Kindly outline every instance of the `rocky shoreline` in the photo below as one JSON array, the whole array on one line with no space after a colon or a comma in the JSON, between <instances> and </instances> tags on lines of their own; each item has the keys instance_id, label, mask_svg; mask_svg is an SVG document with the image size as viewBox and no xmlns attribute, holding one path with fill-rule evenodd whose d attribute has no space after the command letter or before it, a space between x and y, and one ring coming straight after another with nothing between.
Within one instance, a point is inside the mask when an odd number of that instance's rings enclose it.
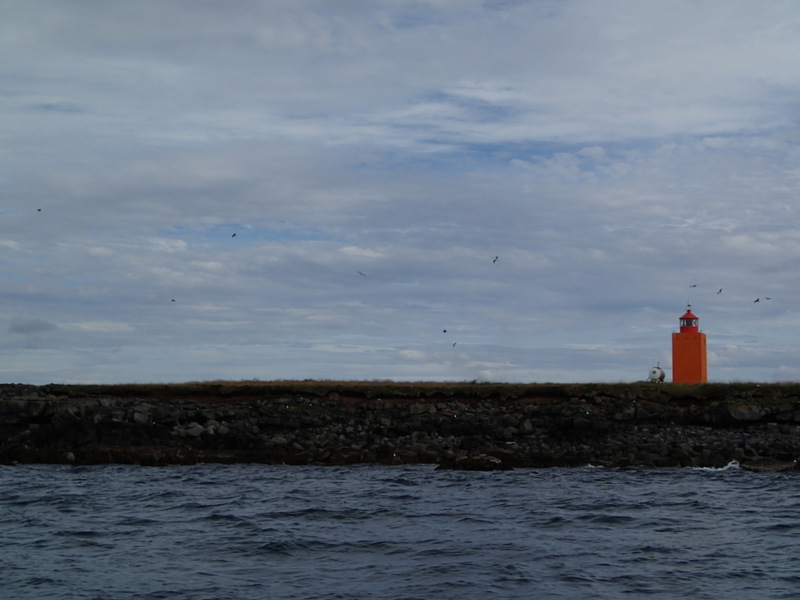
<instances>
[{"instance_id":1,"label":"rocky shoreline","mask_svg":"<svg viewBox=\"0 0 800 600\"><path fill-rule=\"evenodd\" d=\"M303 465L343 465L361 463L402 464L427 463L444 468L487 469L594 465L612 467L721 467L734 460L753 471L795 470L800 451L800 385L714 384L688 387L650 384L523 384L382 384L334 382L267 383L246 383L148 386L58 386L0 385L0 463L98 464L107 463L154 465L245 462Z\"/></svg>"}]
</instances>

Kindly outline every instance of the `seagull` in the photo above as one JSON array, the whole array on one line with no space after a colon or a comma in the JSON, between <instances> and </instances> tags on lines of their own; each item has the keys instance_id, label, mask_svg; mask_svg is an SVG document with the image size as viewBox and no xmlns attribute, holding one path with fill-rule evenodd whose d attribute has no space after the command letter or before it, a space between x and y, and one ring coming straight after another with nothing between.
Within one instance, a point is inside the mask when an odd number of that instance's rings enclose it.
<instances>
[{"instance_id":1,"label":"seagull","mask_svg":"<svg viewBox=\"0 0 800 600\"><path fill-rule=\"evenodd\" d=\"M42 210L43 209L39 208L38 207L37 212L41 212Z\"/></svg>"},{"instance_id":2,"label":"seagull","mask_svg":"<svg viewBox=\"0 0 800 600\"><path fill-rule=\"evenodd\" d=\"M455 341L452 345L452 347L455 347L456 345Z\"/></svg>"},{"instance_id":3,"label":"seagull","mask_svg":"<svg viewBox=\"0 0 800 600\"><path fill-rule=\"evenodd\" d=\"M492 262L495 263L499 260L499 256L496 256L493 260Z\"/></svg>"},{"instance_id":4,"label":"seagull","mask_svg":"<svg viewBox=\"0 0 800 600\"><path fill-rule=\"evenodd\" d=\"M754 300L754 303L756 303L760 302L760 298L758 298Z\"/></svg>"},{"instance_id":5,"label":"seagull","mask_svg":"<svg viewBox=\"0 0 800 600\"><path fill-rule=\"evenodd\" d=\"M697 284L693 284L688 287L693 288L697 287Z\"/></svg>"},{"instance_id":6,"label":"seagull","mask_svg":"<svg viewBox=\"0 0 800 600\"><path fill-rule=\"evenodd\" d=\"M231 237L236 237L236 233L233 233Z\"/></svg>"},{"instance_id":7,"label":"seagull","mask_svg":"<svg viewBox=\"0 0 800 600\"><path fill-rule=\"evenodd\" d=\"M765 297L765 300L771 300L771 298L769 297Z\"/></svg>"},{"instance_id":8,"label":"seagull","mask_svg":"<svg viewBox=\"0 0 800 600\"><path fill-rule=\"evenodd\" d=\"M443 333L446 333L448 331L445 329L444 328Z\"/></svg>"},{"instance_id":9,"label":"seagull","mask_svg":"<svg viewBox=\"0 0 800 600\"><path fill-rule=\"evenodd\" d=\"M171 299L172 302L175 302L175 299Z\"/></svg>"},{"instance_id":10,"label":"seagull","mask_svg":"<svg viewBox=\"0 0 800 600\"><path fill-rule=\"evenodd\" d=\"M716 294L721 294L722 292L722 288L720 288Z\"/></svg>"},{"instance_id":11,"label":"seagull","mask_svg":"<svg viewBox=\"0 0 800 600\"><path fill-rule=\"evenodd\" d=\"M366 277L368 276L364 273L360 271L357 271L358 274L364 277Z\"/></svg>"}]
</instances>

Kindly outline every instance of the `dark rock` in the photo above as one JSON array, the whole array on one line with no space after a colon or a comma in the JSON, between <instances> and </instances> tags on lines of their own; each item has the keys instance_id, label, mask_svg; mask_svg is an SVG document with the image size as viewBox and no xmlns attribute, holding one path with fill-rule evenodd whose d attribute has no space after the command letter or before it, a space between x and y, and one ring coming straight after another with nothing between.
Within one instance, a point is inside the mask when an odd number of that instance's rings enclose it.
<instances>
[{"instance_id":1,"label":"dark rock","mask_svg":"<svg viewBox=\"0 0 800 600\"><path fill-rule=\"evenodd\" d=\"M779 472L797 469L797 462L794 460L779 460L772 458L753 458L743 461L740 465L742 469L757 472Z\"/></svg>"},{"instance_id":2,"label":"dark rock","mask_svg":"<svg viewBox=\"0 0 800 600\"><path fill-rule=\"evenodd\" d=\"M444 460L437 465L437 470L446 469L477 471L509 470L513 468L506 464L501 460L495 457L482 454L471 456L460 457L453 460Z\"/></svg>"},{"instance_id":3,"label":"dark rock","mask_svg":"<svg viewBox=\"0 0 800 600\"><path fill-rule=\"evenodd\" d=\"M185 392L177 397L113 396L114 386L95 395L87 392L71 393L68 388L0 385L0 462L44 462L82 464L113 462L153 465L211 462L261 462L273 464L351 464L359 462L440 464L443 468L495 469L593 464L619 467L646 466L723 466L735 458L752 469L767 468L754 460L771 459L786 467L800 454L800 394L781 386L762 386L756 391L719 386L702 396L666 394L665 387L618 386L617 394L591 386L532 386L524 392L490 391L480 384L471 384L457 394L414 390L391 397L391 393L308 390L301 395L257 395L258 387L247 388L245 397L217 390L211 383L195 393Z\"/></svg>"}]
</instances>

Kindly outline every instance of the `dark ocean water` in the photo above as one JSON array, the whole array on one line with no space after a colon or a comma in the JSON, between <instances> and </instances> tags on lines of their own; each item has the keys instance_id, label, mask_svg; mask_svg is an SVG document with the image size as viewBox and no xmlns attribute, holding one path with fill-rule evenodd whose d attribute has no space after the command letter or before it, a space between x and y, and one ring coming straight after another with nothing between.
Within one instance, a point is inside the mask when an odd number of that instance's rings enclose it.
<instances>
[{"instance_id":1,"label":"dark ocean water","mask_svg":"<svg viewBox=\"0 0 800 600\"><path fill-rule=\"evenodd\" d=\"M439 471L430 466L279 467L255 465L205 466L155 468L128 466L0 466L0 597L11 599L311 599L714 598L800 598L800 474L754 474L731 466L721 470L668 469L619 471L599 468L524 470L488 473Z\"/></svg>"}]
</instances>

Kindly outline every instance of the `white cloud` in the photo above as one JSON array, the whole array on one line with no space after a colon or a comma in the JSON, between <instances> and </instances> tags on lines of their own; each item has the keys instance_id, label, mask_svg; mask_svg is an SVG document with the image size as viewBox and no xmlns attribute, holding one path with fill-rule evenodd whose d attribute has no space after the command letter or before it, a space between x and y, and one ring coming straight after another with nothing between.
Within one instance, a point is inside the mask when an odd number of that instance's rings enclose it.
<instances>
[{"instance_id":1,"label":"white cloud","mask_svg":"<svg viewBox=\"0 0 800 600\"><path fill-rule=\"evenodd\" d=\"M125 333L134 331L134 327L127 323L112 321L84 321L80 322L65 323L62 327L66 330L74 330L97 333Z\"/></svg>"},{"instance_id":2,"label":"white cloud","mask_svg":"<svg viewBox=\"0 0 800 600\"><path fill-rule=\"evenodd\" d=\"M416 349L402 349L397 352L398 356L401 360L407 361L418 362L425 362L431 359L428 352L422 350Z\"/></svg>"}]
</instances>

